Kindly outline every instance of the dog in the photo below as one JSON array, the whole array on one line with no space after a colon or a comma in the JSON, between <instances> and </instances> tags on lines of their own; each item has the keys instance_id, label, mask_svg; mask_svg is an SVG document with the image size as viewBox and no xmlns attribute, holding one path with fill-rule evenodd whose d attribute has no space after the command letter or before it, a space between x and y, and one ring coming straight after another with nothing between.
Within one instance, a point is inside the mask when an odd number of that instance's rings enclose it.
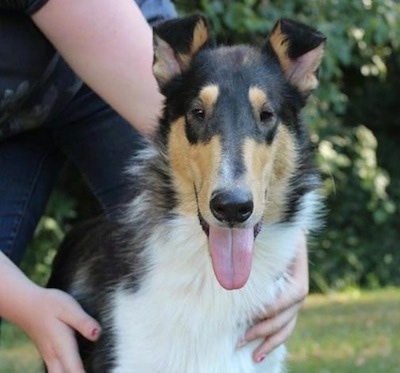
<instances>
[{"instance_id":1,"label":"dog","mask_svg":"<svg viewBox=\"0 0 400 373\"><path fill-rule=\"evenodd\" d=\"M165 104L157 136L137 155L129 169L139 193L126 204L118 221L97 220L72 231L65 240L55 260L49 286L65 290L102 324L102 333L96 344L79 340L80 352L87 372L140 373L238 373L263 372L276 373L285 371L285 346L278 347L260 363L252 361L252 352L262 341L254 341L241 348L236 347L244 334L270 307L278 295L290 286L288 269L296 254L296 246L306 231L311 231L319 225L322 202L320 177L314 163L308 132L301 118L301 112L310 94L318 85L317 74L325 47L325 36L311 27L286 19L278 21L262 48L247 46L218 46L212 41L207 20L200 14L163 22L154 31L154 75L165 98Z\"/></svg>"}]
</instances>

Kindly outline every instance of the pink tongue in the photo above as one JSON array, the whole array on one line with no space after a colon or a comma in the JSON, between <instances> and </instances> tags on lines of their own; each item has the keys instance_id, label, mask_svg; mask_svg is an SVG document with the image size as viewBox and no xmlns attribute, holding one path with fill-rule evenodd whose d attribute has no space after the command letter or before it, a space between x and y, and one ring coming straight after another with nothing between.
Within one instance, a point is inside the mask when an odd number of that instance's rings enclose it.
<instances>
[{"instance_id":1,"label":"pink tongue","mask_svg":"<svg viewBox=\"0 0 400 373\"><path fill-rule=\"evenodd\" d=\"M244 286L248 279L250 274L254 241L254 228L244 229L222 229L210 226L209 229L209 245L214 273L221 286L228 290L238 289Z\"/></svg>"}]
</instances>

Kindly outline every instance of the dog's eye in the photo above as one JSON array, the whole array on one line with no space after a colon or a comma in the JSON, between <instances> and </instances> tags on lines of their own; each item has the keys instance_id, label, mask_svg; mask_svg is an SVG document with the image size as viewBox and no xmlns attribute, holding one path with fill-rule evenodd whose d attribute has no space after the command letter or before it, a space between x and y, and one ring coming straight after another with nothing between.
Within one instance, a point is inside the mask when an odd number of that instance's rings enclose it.
<instances>
[{"instance_id":1,"label":"dog's eye","mask_svg":"<svg viewBox=\"0 0 400 373\"><path fill-rule=\"evenodd\" d=\"M194 108L196 109L192 109L191 112L192 117L198 120L204 120L205 116L205 111L203 109L199 108Z\"/></svg>"},{"instance_id":2,"label":"dog's eye","mask_svg":"<svg viewBox=\"0 0 400 373\"><path fill-rule=\"evenodd\" d=\"M268 109L264 108L266 109L262 109L259 115L260 122L264 124L267 124L272 118L274 114L272 110Z\"/></svg>"}]
</instances>

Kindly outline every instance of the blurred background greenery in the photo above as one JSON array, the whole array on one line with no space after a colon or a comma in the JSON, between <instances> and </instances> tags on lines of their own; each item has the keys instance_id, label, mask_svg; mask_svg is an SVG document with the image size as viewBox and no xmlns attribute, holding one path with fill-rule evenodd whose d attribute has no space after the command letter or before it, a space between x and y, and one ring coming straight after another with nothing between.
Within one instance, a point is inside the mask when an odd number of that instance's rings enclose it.
<instances>
[{"instance_id":1,"label":"blurred background greenery","mask_svg":"<svg viewBox=\"0 0 400 373\"><path fill-rule=\"evenodd\" d=\"M400 116L400 4L394 0L315 0L311 1L295 0L252 0L236 1L214 0L175 0L176 5L182 14L200 11L208 16L217 40L222 43L235 43L239 42L262 44L274 23L281 17L289 17L316 27L328 36L326 52L320 74L320 86L308 105L305 115L318 155L318 162L324 178L324 190L327 200L327 216L325 228L320 236L310 244L311 280L312 291L324 292L355 287L374 288L400 284L400 251L398 247L400 239ZM47 276L49 266L56 248L64 233L74 222L99 211L94 200L85 188L80 176L69 167L64 173L35 235L34 241L23 267L36 281L43 282Z\"/></svg>"}]
</instances>

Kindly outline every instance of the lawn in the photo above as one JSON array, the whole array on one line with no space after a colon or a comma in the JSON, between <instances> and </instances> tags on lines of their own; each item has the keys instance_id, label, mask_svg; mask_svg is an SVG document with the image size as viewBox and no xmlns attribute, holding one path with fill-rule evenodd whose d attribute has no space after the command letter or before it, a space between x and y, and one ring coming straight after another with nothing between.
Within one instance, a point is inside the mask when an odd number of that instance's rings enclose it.
<instances>
[{"instance_id":1,"label":"lawn","mask_svg":"<svg viewBox=\"0 0 400 373\"><path fill-rule=\"evenodd\" d=\"M289 350L291 354L290 365L292 373L353 373L357 372L368 373L400 373L400 289L392 289L361 293L355 291L328 297L324 296L310 296L307 301L306 306L300 315L296 331L289 343Z\"/></svg>"},{"instance_id":2,"label":"lawn","mask_svg":"<svg viewBox=\"0 0 400 373\"><path fill-rule=\"evenodd\" d=\"M400 372L400 289L391 288L383 290L366 292L355 291L328 296L314 295L308 297L305 307L301 313L295 334L291 339L288 346L290 353L289 363L290 373L395 373ZM27 338L18 330L7 324L3 325L0 349L0 373L33 373L40 372L40 362L37 354Z\"/></svg>"}]
</instances>

